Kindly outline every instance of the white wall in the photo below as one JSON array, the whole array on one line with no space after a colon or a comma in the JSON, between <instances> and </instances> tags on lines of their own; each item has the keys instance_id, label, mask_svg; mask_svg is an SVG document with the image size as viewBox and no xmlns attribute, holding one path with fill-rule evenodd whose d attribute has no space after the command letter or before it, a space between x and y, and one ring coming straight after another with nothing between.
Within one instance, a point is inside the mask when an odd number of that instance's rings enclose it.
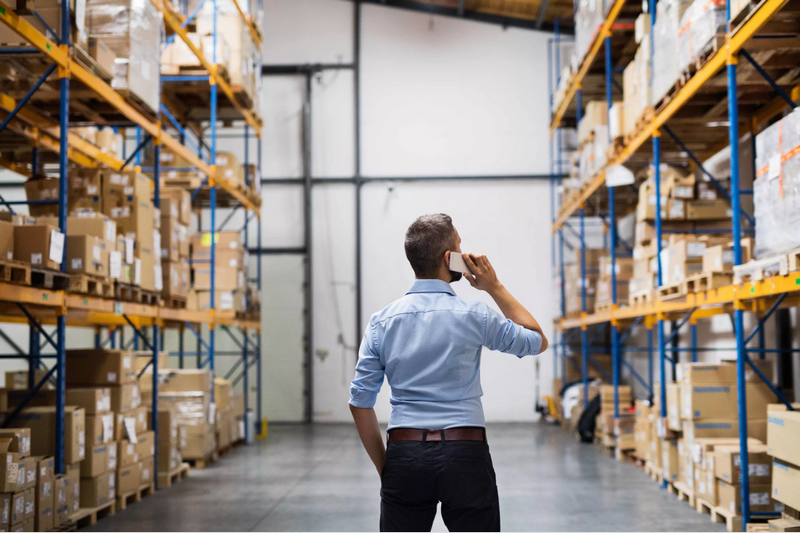
<instances>
[{"instance_id":1,"label":"white wall","mask_svg":"<svg viewBox=\"0 0 800 533\"><path fill-rule=\"evenodd\" d=\"M361 77L362 175L372 177L462 175L547 174L546 34L420 14L374 5L362 6L362 66ZM548 333L556 302L550 279L549 189L546 181L368 183L362 189L363 303L365 323L357 328L354 321L355 244L354 189L352 183L315 185L313 196L314 365L313 410L316 421L348 421L348 390L356 358L356 345L370 314L403 295L414 277L402 249L404 231L417 215L443 211L453 216L467 249L488 253L507 285L540 318ZM325 0L266 0L264 64L351 62L353 2ZM350 71L325 71L313 80L312 164L314 177L347 177L353 175L353 79ZM303 78L264 78L265 177L299 177L302 173L300 154ZM531 420L534 400L534 360L487 353L482 368L487 420ZM301 205L282 187L266 186L262 194L270 204L269 220L292 220L292 246L301 242ZM378 414L384 422L388 417L387 386L378 400ZM455 288L466 299L487 299L461 282ZM549 389L551 354L541 357L544 386ZM274 231L267 245L291 245ZM286 357L302 359L301 352L292 347ZM268 341L290 346L279 337ZM281 196L277 202L268 200L272 194Z\"/></svg>"}]
</instances>

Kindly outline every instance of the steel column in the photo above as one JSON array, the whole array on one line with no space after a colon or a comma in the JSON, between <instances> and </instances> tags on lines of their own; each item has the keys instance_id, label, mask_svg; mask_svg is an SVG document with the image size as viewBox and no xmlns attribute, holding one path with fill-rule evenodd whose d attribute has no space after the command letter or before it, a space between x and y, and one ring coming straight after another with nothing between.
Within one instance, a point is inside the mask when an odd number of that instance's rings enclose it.
<instances>
[{"instance_id":1,"label":"steel column","mask_svg":"<svg viewBox=\"0 0 800 533\"><path fill-rule=\"evenodd\" d=\"M581 309L582 315L586 313L586 273L585 252L586 248L585 237L585 211L582 207L579 211L580 215L580 222L581 246L580 250L581 268ZM588 353L587 330L585 325L581 325L581 332L582 371L584 407L588 407L589 400L588 393Z\"/></svg>"}]
</instances>

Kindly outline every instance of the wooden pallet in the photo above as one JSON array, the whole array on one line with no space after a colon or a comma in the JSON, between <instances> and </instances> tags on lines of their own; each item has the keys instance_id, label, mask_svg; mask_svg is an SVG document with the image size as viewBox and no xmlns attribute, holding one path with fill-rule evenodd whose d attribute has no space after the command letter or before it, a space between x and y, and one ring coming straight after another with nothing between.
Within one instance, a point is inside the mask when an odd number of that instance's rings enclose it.
<instances>
[{"instance_id":1,"label":"wooden pallet","mask_svg":"<svg viewBox=\"0 0 800 533\"><path fill-rule=\"evenodd\" d=\"M238 103L247 109L252 109L253 105L253 101L250 95L244 90L242 86L238 85L231 85L231 88Z\"/></svg>"},{"instance_id":2,"label":"wooden pallet","mask_svg":"<svg viewBox=\"0 0 800 533\"><path fill-rule=\"evenodd\" d=\"M714 505L696 496L695 501L695 506L694 506L698 513L704 514L707 513L711 515L712 511L715 507Z\"/></svg>"},{"instance_id":3,"label":"wooden pallet","mask_svg":"<svg viewBox=\"0 0 800 533\"><path fill-rule=\"evenodd\" d=\"M114 287L114 282L112 279L86 274L72 274L70 277L69 292L84 294L104 298L113 298L115 294Z\"/></svg>"},{"instance_id":4,"label":"wooden pallet","mask_svg":"<svg viewBox=\"0 0 800 533\"><path fill-rule=\"evenodd\" d=\"M122 97L126 99L129 104L136 108L140 112L146 115L151 120L155 120L156 114L147 103L146 103L136 94L127 89L115 89L116 92Z\"/></svg>"},{"instance_id":5,"label":"wooden pallet","mask_svg":"<svg viewBox=\"0 0 800 533\"><path fill-rule=\"evenodd\" d=\"M191 468L189 464L184 462L178 467L168 472L158 474L158 481L159 487L169 487L180 481L185 477L188 476Z\"/></svg>"},{"instance_id":6,"label":"wooden pallet","mask_svg":"<svg viewBox=\"0 0 800 533\"><path fill-rule=\"evenodd\" d=\"M91 57L87 51L83 50L81 46L75 45L73 48L73 59L87 70L91 72L105 81L110 83L113 77L112 73L111 73L97 63L94 58Z\"/></svg>"},{"instance_id":7,"label":"wooden pallet","mask_svg":"<svg viewBox=\"0 0 800 533\"><path fill-rule=\"evenodd\" d=\"M631 294L629 298L631 305L636 306L642 306L649 303L653 301L654 291L649 290Z\"/></svg>"},{"instance_id":8,"label":"wooden pallet","mask_svg":"<svg viewBox=\"0 0 800 533\"><path fill-rule=\"evenodd\" d=\"M52 529L51 531L56 532L70 532L77 531L77 523L67 521L61 524L60 524Z\"/></svg>"},{"instance_id":9,"label":"wooden pallet","mask_svg":"<svg viewBox=\"0 0 800 533\"><path fill-rule=\"evenodd\" d=\"M186 297L172 295L164 296L164 307L172 308L177 309L186 309L187 299Z\"/></svg>"},{"instance_id":10,"label":"wooden pallet","mask_svg":"<svg viewBox=\"0 0 800 533\"><path fill-rule=\"evenodd\" d=\"M219 459L218 453L216 451L211 454L203 458L183 458L193 469L203 469L208 467L215 461Z\"/></svg>"},{"instance_id":11,"label":"wooden pallet","mask_svg":"<svg viewBox=\"0 0 800 533\"><path fill-rule=\"evenodd\" d=\"M686 296L684 283L681 282L676 284L662 286L657 289L658 293L658 298L663 301L666 300L676 301L685 299Z\"/></svg>"},{"instance_id":12,"label":"wooden pallet","mask_svg":"<svg viewBox=\"0 0 800 533\"><path fill-rule=\"evenodd\" d=\"M98 519L110 516L114 516L116 513L116 501L112 499L108 502L98 507L92 508L81 508L77 511L68 517L68 523L71 522L77 525L78 528L82 528L88 526L95 525Z\"/></svg>"},{"instance_id":13,"label":"wooden pallet","mask_svg":"<svg viewBox=\"0 0 800 533\"><path fill-rule=\"evenodd\" d=\"M742 517L722 507L711 507L711 521L715 523L725 523L727 531L731 532L736 531L742 531Z\"/></svg>"},{"instance_id":14,"label":"wooden pallet","mask_svg":"<svg viewBox=\"0 0 800 533\"><path fill-rule=\"evenodd\" d=\"M161 306L161 293L157 291L151 291L141 290L141 303L146 305L150 305Z\"/></svg>"},{"instance_id":15,"label":"wooden pallet","mask_svg":"<svg viewBox=\"0 0 800 533\"><path fill-rule=\"evenodd\" d=\"M53 290L67 290L69 286L70 278L69 274L47 269L31 267L30 271L31 279L31 285L35 287Z\"/></svg>"},{"instance_id":16,"label":"wooden pallet","mask_svg":"<svg viewBox=\"0 0 800 533\"><path fill-rule=\"evenodd\" d=\"M691 507L695 507L695 496L693 490L683 483L679 482L675 482L673 485L677 493L677 497L679 501L687 501Z\"/></svg>"},{"instance_id":17,"label":"wooden pallet","mask_svg":"<svg viewBox=\"0 0 800 533\"><path fill-rule=\"evenodd\" d=\"M747 523L745 531L751 533L760 533L769 531L769 523Z\"/></svg>"},{"instance_id":18,"label":"wooden pallet","mask_svg":"<svg viewBox=\"0 0 800 533\"><path fill-rule=\"evenodd\" d=\"M29 264L18 261L0 261L0 281L8 283L27 285L31 285L31 268Z\"/></svg>"},{"instance_id":19,"label":"wooden pallet","mask_svg":"<svg viewBox=\"0 0 800 533\"><path fill-rule=\"evenodd\" d=\"M800 270L800 248L798 248L793 250L787 254L787 268L788 272L795 272Z\"/></svg>"},{"instance_id":20,"label":"wooden pallet","mask_svg":"<svg viewBox=\"0 0 800 533\"><path fill-rule=\"evenodd\" d=\"M684 290L686 294L705 291L731 285L733 277L729 274L722 273L706 272L686 278Z\"/></svg>"},{"instance_id":21,"label":"wooden pallet","mask_svg":"<svg viewBox=\"0 0 800 533\"><path fill-rule=\"evenodd\" d=\"M160 68L162 75L183 76L210 76L207 70L196 65L166 65L162 64ZM223 78L226 83L230 84L230 75L226 66L220 63L216 65L218 75Z\"/></svg>"},{"instance_id":22,"label":"wooden pallet","mask_svg":"<svg viewBox=\"0 0 800 533\"><path fill-rule=\"evenodd\" d=\"M119 510L125 510L130 502L131 503L140 502L143 497L151 495L155 493L155 487L152 483L148 485L144 485L133 491L123 494L118 495L116 499L116 505Z\"/></svg>"},{"instance_id":23,"label":"wooden pallet","mask_svg":"<svg viewBox=\"0 0 800 533\"><path fill-rule=\"evenodd\" d=\"M749 281L759 281L771 276L781 275L785 275L789 273L789 256L784 254L758 260L752 260L745 264L733 266L733 284L740 284Z\"/></svg>"},{"instance_id":24,"label":"wooden pallet","mask_svg":"<svg viewBox=\"0 0 800 533\"><path fill-rule=\"evenodd\" d=\"M114 300L141 303L141 288L134 285L115 281L114 288Z\"/></svg>"}]
</instances>

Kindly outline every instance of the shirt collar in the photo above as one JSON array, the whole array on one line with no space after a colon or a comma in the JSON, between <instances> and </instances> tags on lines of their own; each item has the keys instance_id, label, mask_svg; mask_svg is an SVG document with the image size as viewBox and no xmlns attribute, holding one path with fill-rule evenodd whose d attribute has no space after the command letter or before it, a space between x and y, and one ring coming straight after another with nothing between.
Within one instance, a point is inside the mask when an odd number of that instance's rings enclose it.
<instances>
[{"instance_id":1,"label":"shirt collar","mask_svg":"<svg viewBox=\"0 0 800 533\"><path fill-rule=\"evenodd\" d=\"M416 279L406 294L421 293L446 293L456 297L456 294L450 284L438 279Z\"/></svg>"}]
</instances>

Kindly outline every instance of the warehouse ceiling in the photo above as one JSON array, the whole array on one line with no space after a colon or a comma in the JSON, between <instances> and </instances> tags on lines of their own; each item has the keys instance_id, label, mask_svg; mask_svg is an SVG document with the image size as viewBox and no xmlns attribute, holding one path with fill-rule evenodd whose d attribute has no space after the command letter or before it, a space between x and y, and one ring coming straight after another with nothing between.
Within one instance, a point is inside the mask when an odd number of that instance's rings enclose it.
<instances>
[{"instance_id":1,"label":"warehouse ceiling","mask_svg":"<svg viewBox=\"0 0 800 533\"><path fill-rule=\"evenodd\" d=\"M573 0L361 0L366 2L447 16L452 16L512 27L521 27L549 31L553 31L555 20L559 19L561 29L566 33L572 33L573 15Z\"/></svg>"}]
</instances>

